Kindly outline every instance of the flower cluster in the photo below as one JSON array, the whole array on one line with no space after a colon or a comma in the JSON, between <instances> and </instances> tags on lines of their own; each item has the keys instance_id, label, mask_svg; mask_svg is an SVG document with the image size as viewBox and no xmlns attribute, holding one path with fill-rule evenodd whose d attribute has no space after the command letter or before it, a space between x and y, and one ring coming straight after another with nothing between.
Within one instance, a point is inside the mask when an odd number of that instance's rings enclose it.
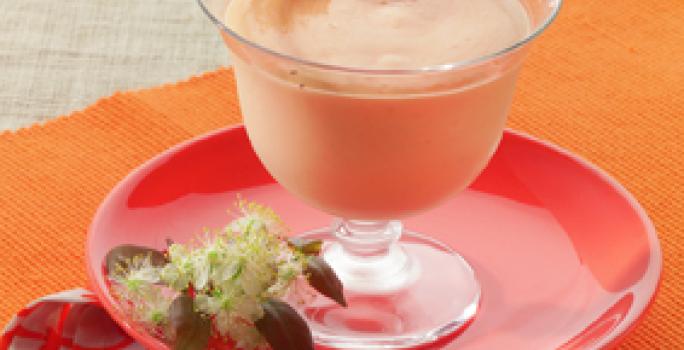
<instances>
[{"instance_id":1,"label":"flower cluster","mask_svg":"<svg viewBox=\"0 0 684 350\"><path fill-rule=\"evenodd\" d=\"M206 232L189 245L171 243L164 255L163 263L158 263L148 255L137 255L127 260L111 272L112 290L126 313L152 333L165 339L173 340L175 335L169 317L169 309L174 299L184 293L192 293L194 300L194 311L212 320L212 336L232 339L240 349L257 349L265 346L265 339L254 326L255 322L264 316L263 301L271 299L282 299L296 288L306 269L307 256L295 249L283 238L287 228L270 208L240 200L238 204L239 216L223 229Z\"/></svg>"}]
</instances>

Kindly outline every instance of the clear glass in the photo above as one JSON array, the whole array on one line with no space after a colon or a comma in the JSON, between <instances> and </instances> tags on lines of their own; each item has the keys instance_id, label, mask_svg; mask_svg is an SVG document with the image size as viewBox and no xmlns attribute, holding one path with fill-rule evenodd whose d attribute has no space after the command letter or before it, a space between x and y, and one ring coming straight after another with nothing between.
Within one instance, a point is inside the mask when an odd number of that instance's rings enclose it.
<instances>
[{"instance_id":1,"label":"clear glass","mask_svg":"<svg viewBox=\"0 0 684 350\"><path fill-rule=\"evenodd\" d=\"M450 248L426 236L406 231L398 220L433 207L468 186L487 164L501 139L516 80L528 43L548 26L559 10L561 0L522 0L532 21L533 30L528 37L498 52L472 60L410 70L383 70L333 66L286 55L258 45L230 30L222 20L230 0L199 0L201 6L217 26L232 55L241 107L250 142L266 168L282 186L310 204L340 218L331 227L302 234L307 237L325 240L323 255L342 279L349 305L345 309L322 297L302 308L318 343L334 347L365 349L382 348L405 348L434 342L463 328L476 314L481 292L474 271L465 260Z\"/></svg>"}]
</instances>

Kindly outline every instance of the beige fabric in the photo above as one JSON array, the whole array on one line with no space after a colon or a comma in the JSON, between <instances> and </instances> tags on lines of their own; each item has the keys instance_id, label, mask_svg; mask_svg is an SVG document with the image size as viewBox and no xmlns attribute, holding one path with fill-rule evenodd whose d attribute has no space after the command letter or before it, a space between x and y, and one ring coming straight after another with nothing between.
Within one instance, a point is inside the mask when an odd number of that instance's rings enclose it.
<instances>
[{"instance_id":1,"label":"beige fabric","mask_svg":"<svg viewBox=\"0 0 684 350\"><path fill-rule=\"evenodd\" d=\"M178 80L228 63L227 53L215 28L205 17L195 0L0 0L0 129L14 129L82 108L102 97L120 90L136 89Z\"/></svg>"}]
</instances>

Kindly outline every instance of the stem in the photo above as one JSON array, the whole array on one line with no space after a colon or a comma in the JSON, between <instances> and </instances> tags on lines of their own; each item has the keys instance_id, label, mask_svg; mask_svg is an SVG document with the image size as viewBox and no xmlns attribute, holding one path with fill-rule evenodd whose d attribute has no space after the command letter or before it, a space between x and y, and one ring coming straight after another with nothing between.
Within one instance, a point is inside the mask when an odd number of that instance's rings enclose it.
<instances>
[{"instance_id":1,"label":"stem","mask_svg":"<svg viewBox=\"0 0 684 350\"><path fill-rule=\"evenodd\" d=\"M403 227L400 221L373 221L351 220L337 220L333 226L333 231L338 240L337 244L325 253L325 258L337 273L347 290L376 293L389 292L403 288L415 280L419 272L419 266L404 251L398 241L402 233Z\"/></svg>"},{"instance_id":2,"label":"stem","mask_svg":"<svg viewBox=\"0 0 684 350\"><path fill-rule=\"evenodd\" d=\"M402 230L402 224L398 221L373 221L351 220L340 220L333 229L335 233L347 254L361 258L380 258L385 256L390 253L390 249L398 241L401 236Z\"/></svg>"}]
</instances>

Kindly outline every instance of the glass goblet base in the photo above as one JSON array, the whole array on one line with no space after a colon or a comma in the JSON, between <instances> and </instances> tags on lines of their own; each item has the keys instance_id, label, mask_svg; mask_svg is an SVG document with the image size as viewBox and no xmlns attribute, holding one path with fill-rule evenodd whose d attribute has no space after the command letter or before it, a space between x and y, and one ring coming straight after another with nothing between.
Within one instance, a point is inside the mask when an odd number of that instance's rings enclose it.
<instances>
[{"instance_id":1,"label":"glass goblet base","mask_svg":"<svg viewBox=\"0 0 684 350\"><path fill-rule=\"evenodd\" d=\"M403 230L400 221L338 221L330 228L312 231L298 237L324 241L322 256L332 267L344 285L344 294L348 304L346 308L323 296L317 296L314 301L305 304L298 309L308 322L316 343L325 347L349 349L370 349L413 348L435 343L464 329L475 316L478 309L480 298L480 286L470 265L459 255L447 246L429 237Z\"/></svg>"}]
</instances>

